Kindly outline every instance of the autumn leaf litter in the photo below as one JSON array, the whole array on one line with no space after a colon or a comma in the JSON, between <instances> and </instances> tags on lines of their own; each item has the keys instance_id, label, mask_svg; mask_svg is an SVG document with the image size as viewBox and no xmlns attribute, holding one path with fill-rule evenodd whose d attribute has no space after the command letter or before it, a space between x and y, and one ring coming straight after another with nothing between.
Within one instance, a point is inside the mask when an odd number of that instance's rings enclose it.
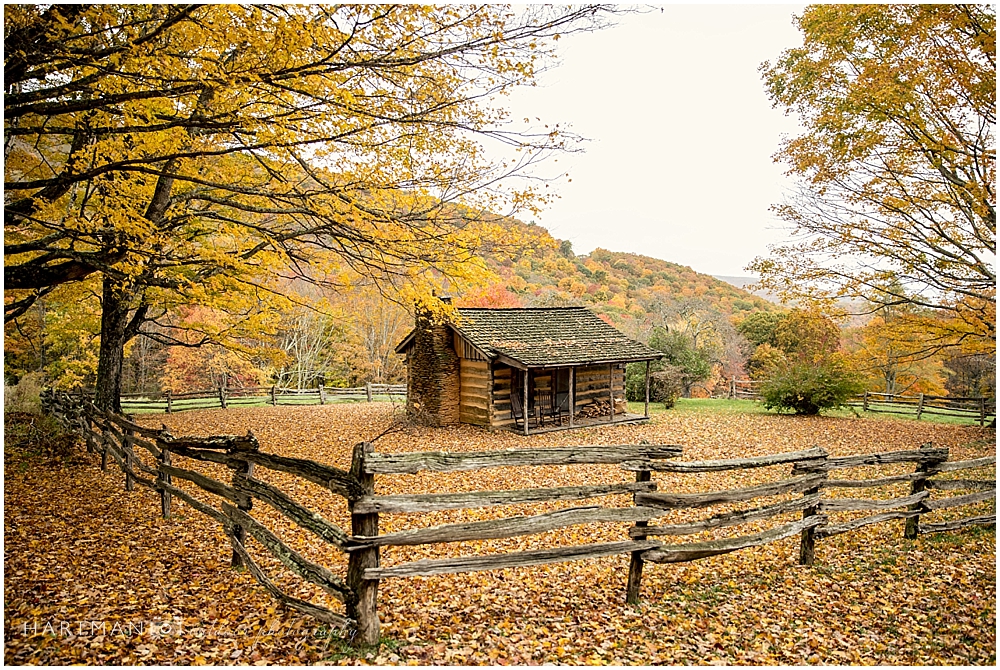
<instances>
[{"instance_id":1,"label":"autumn leaf litter","mask_svg":"<svg viewBox=\"0 0 1000 670\"><path fill-rule=\"evenodd\" d=\"M297 664L301 663L452 664L995 664L995 531L974 529L904 541L899 520L818 541L816 566L798 567L798 538L691 563L646 566L639 608L624 604L628 555L537 567L382 581L378 597L385 644L378 650L351 651L340 634L276 603L247 572L231 571L229 541L214 522L176 500L172 520L160 519L158 495L140 487L125 493L116 467L100 472L98 457L79 450L69 459L5 462L5 662L9 664ZM993 434L982 429L909 421L665 413L646 424L571 431L528 437L473 428L409 428L384 435L375 445L380 452L451 451L648 442L684 446L684 461L757 456L821 446L835 456L913 448L927 441L950 449L952 461L994 454ZM253 430L265 451L349 467L352 446L389 428L393 414L388 404L217 410L143 417L144 425L166 424L174 434L235 434ZM430 493L626 482L635 477L614 465L492 469L477 472L378 476L376 493ZM527 537L382 550L382 566L430 558L525 550L628 539L628 524L590 524ZM593 500L381 517L381 532L549 511L583 504L630 505L625 495ZM788 465L741 472L654 476L661 491L700 492L749 486L788 477ZM343 577L347 558L257 501L252 514L303 555ZM348 530L346 502L317 486L281 473L258 469L256 475ZM340 603L293 575L251 540L250 552L278 586L290 594L342 611ZM663 542L681 542L757 532L778 523L773 520ZM841 471L837 478L864 478L906 472L914 466L904 464ZM764 503L665 513L661 522L673 523ZM907 484L877 490L841 489L833 495L895 497L908 494ZM992 512L992 503L937 514L937 520ZM228 470L175 458L175 463L227 480ZM954 474L958 478L995 479L992 468Z\"/></svg>"}]
</instances>

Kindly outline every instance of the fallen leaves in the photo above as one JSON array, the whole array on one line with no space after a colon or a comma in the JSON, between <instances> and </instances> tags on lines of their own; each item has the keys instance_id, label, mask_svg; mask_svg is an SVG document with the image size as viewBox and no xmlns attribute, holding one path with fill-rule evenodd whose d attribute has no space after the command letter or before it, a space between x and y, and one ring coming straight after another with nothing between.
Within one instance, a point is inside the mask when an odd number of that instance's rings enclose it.
<instances>
[{"instance_id":1,"label":"fallen leaves","mask_svg":"<svg viewBox=\"0 0 1000 670\"><path fill-rule=\"evenodd\" d=\"M38 461L5 470L5 662L19 664L200 664L335 663L504 665L549 663L590 664L982 664L995 662L995 533L980 528L904 541L899 520L818 541L816 566L797 566L798 539L685 564L646 565L639 608L624 604L628 556L460 575L386 580L380 584L379 607L386 644L379 651L350 652L339 634L276 604L248 573L229 570L230 548L221 529L177 500L173 520L160 520L157 495L142 488L126 494L119 471L100 472L97 457L75 453L71 462ZM652 423L525 437L467 427L410 430L386 435L375 444L379 452L452 451L648 441L684 445L684 461L753 456L820 446L835 456L910 448L929 440L952 449L952 461L995 453L982 429L925 423L798 417L664 414ZM150 426L165 422L175 434L243 433L252 428L266 451L347 467L354 443L381 433L390 420L385 404L218 410L145 418ZM431 473L378 477L378 493L427 493L625 482L632 476L611 465L495 469L472 473ZM546 548L561 544L618 541L627 538L628 523L579 526L529 537L384 550L383 566L426 558ZM661 491L692 492L751 486L787 476L787 467L735 473L657 474ZM259 502L252 513L301 554L343 576L346 558ZM550 511L552 506L522 505L419 515L382 515L381 532ZM258 474L342 528L350 527L345 501L314 485L277 472ZM251 542L252 555L285 592L340 610L341 605L289 573ZM846 477L864 478L904 472L913 464L844 470ZM704 538L755 532L764 526L714 530ZM668 512L663 521L691 520L706 511ZM877 496L898 497L906 484L877 490ZM600 504L627 505L626 497L607 497ZM955 476L990 478L986 471ZM224 481L226 469L212 473Z\"/></svg>"}]
</instances>

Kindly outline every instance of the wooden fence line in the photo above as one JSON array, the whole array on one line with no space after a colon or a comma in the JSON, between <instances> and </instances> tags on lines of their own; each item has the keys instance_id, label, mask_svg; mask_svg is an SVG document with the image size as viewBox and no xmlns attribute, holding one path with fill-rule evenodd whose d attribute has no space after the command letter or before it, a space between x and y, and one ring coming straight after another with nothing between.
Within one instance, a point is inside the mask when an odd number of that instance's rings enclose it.
<instances>
[{"instance_id":1,"label":"wooden fence line","mask_svg":"<svg viewBox=\"0 0 1000 670\"><path fill-rule=\"evenodd\" d=\"M730 379L724 395L718 397L733 399L740 399L759 400L761 397L759 393L760 386L763 382L760 380L748 379L750 378L740 379L735 377Z\"/></svg>"},{"instance_id":2,"label":"wooden fence line","mask_svg":"<svg viewBox=\"0 0 1000 670\"><path fill-rule=\"evenodd\" d=\"M988 418L996 416L995 398L943 396L924 394L909 395L901 394L891 394L867 391L862 395L856 396L849 405L859 407L868 412L914 415L918 420L925 414L971 418L978 421L980 426L984 426Z\"/></svg>"},{"instance_id":3,"label":"wooden fence line","mask_svg":"<svg viewBox=\"0 0 1000 670\"><path fill-rule=\"evenodd\" d=\"M949 416L969 418L978 421L980 426L984 426L988 419L996 416L995 398L975 397L940 396L928 394L893 394L867 391L854 397L847 406L857 407L869 412L914 415L918 420L925 414L941 416ZM732 378L729 382L728 386L722 398L760 400L760 387L764 380L740 379Z\"/></svg>"},{"instance_id":4,"label":"wooden fence line","mask_svg":"<svg viewBox=\"0 0 1000 670\"><path fill-rule=\"evenodd\" d=\"M262 452L252 433L245 436L175 437L99 410L87 401L49 392L43 396L43 407L67 427L82 433L90 451L101 451L103 467L110 457L126 475L126 487L138 484L160 492L163 517L169 517L173 498L177 498L221 524L233 547L232 566L245 566L277 601L329 624L354 628L356 643L373 644L380 638L377 599L379 580L536 565L624 554L631 555L626 600L638 603L644 564L688 561L756 547L800 535L800 564L813 564L816 541L876 523L905 518L905 538L977 525L995 525L995 513L920 525L922 514L976 504L995 498L995 480L933 479L939 474L994 466L995 456L948 463L949 451L926 444L917 449L831 458L820 448L770 456L684 463L672 461L683 453L676 445L620 445L501 450L491 452L379 454L366 442L355 446L350 471L311 461ZM635 474L635 482L549 488L406 495L375 495L375 477L423 471L458 472L489 468L610 463ZM582 524L631 522L627 540L496 554L420 560L396 565L381 565L381 547L444 544L531 535ZM632 507L592 505L479 522L464 522L379 534L379 513L423 513L429 511L601 497L609 495L632 495ZM298 554L252 516L254 500L263 501L290 520L348 554L347 574L344 580ZM786 479L745 488L703 493L658 493L653 472L694 473L749 469L782 465L791 467ZM313 482L346 499L351 513L350 535L255 475L255 467L276 470ZM293 573L345 604L344 615L281 592L245 549L249 535ZM690 535L717 528L730 527L800 512L800 518L763 531L723 539L669 544L653 538ZM704 508L781 495L799 496L743 510L717 512L698 521L658 525L652 523L670 510ZM875 465L917 463L913 473L864 480L828 479L831 471ZM827 497L822 492L829 488L872 488L910 482L910 495L888 499ZM233 473L228 483L171 463L171 455L227 466ZM173 484L176 477L221 500L219 508L208 504ZM834 524L830 515L858 511L877 513ZM970 490L974 493L932 499L932 491ZM155 459L155 468L137 458L136 447Z\"/></svg>"},{"instance_id":5,"label":"wooden fence line","mask_svg":"<svg viewBox=\"0 0 1000 670\"><path fill-rule=\"evenodd\" d=\"M347 388L320 386L314 389L286 388L275 386L241 387L222 387L175 393L168 390L159 395L138 393L121 394L122 412L158 412L171 413L188 410L211 409L259 405L263 402L273 405L299 405L324 404L346 400L373 402L377 396L406 397L406 384L390 384L368 383L364 386ZM93 391L83 391L70 394L77 396L93 396Z\"/></svg>"},{"instance_id":6,"label":"wooden fence line","mask_svg":"<svg viewBox=\"0 0 1000 670\"><path fill-rule=\"evenodd\" d=\"M277 600L330 625L352 626L356 623L348 616L285 594L263 572L246 550L246 538L248 534L298 576L319 586L350 606L356 595L344 582L332 576L326 568L310 563L249 515L255 499L265 502L292 521L342 550L351 543L347 534L315 513L300 505L274 487L252 477L255 467L277 470L298 476L318 484L338 495L356 495L360 488L349 473L331 466L261 452L254 436L173 437L167 430L150 429L95 407L89 400L48 392L43 395L43 408L66 427L83 434L89 450L101 451L104 467L110 457L126 475L126 489L137 483L160 493L162 517L170 518L175 497L220 523L233 546L232 567L246 567L263 587ZM224 465L233 471L232 480L227 483L170 462L173 455L198 461ZM175 485L177 478L187 481L202 491L222 499L221 509L202 501ZM144 464L135 451L136 446L155 459L156 467ZM135 470L156 477L148 480Z\"/></svg>"}]
</instances>

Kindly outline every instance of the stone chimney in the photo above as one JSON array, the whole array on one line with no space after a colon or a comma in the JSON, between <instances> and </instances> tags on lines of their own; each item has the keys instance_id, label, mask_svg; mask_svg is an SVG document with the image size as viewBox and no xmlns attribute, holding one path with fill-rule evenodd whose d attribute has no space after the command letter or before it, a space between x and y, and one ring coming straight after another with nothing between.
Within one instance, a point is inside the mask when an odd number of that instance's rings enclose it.
<instances>
[{"instance_id":1,"label":"stone chimney","mask_svg":"<svg viewBox=\"0 0 1000 670\"><path fill-rule=\"evenodd\" d=\"M459 423L460 383L460 360L454 349L454 339L451 330L446 323L435 320L429 311L418 307L415 322L415 335L409 351L407 399L407 413L419 423L435 426L455 425ZM442 301L450 302L449 298Z\"/></svg>"}]
</instances>

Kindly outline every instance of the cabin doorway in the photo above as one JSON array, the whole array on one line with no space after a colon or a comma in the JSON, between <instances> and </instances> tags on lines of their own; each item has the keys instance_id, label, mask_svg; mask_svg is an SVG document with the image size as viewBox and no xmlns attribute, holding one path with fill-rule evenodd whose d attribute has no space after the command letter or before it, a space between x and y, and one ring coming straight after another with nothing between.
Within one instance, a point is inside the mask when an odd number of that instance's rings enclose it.
<instances>
[{"instance_id":1,"label":"cabin doorway","mask_svg":"<svg viewBox=\"0 0 1000 670\"><path fill-rule=\"evenodd\" d=\"M563 414L568 415L570 410L569 405L570 391L570 369L566 368L553 370L553 382L556 405Z\"/></svg>"}]
</instances>

